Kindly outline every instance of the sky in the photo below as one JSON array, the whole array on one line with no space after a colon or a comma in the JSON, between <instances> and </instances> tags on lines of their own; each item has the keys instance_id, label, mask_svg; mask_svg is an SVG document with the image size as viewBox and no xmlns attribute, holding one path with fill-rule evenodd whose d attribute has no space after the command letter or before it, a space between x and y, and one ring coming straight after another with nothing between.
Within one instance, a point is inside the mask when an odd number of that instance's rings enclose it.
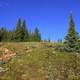
<instances>
[{"instance_id":1,"label":"sky","mask_svg":"<svg viewBox=\"0 0 80 80\"><path fill-rule=\"evenodd\" d=\"M71 10L74 18L74 19L77 31L80 32L80 0L0 0L0 27L6 26L4 27L6 27L10 30L14 29L16 26L16 25L18 18L21 18L23 21L25 18L27 26L29 30L34 30L36 26L37 27L39 28L43 39L47 39L49 38L53 41L57 41L59 39L64 39L64 38L67 33L69 26L69 22L70 12Z\"/></svg>"}]
</instances>

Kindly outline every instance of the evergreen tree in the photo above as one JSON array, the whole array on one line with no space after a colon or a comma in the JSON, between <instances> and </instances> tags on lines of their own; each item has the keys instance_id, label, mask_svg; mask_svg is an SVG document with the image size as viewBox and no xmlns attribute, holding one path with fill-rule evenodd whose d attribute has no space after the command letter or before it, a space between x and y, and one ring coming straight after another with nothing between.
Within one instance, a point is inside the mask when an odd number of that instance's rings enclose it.
<instances>
[{"instance_id":1,"label":"evergreen tree","mask_svg":"<svg viewBox=\"0 0 80 80\"><path fill-rule=\"evenodd\" d=\"M19 19L17 25L15 32L15 41L22 41L21 36L22 38L22 28L21 19Z\"/></svg>"},{"instance_id":2,"label":"evergreen tree","mask_svg":"<svg viewBox=\"0 0 80 80\"><path fill-rule=\"evenodd\" d=\"M70 19L69 30L67 36L65 37L64 46L64 50L70 52L76 52L77 50L78 48L79 50L78 45L78 41L79 37L77 31L76 33L75 25L72 14L70 15Z\"/></svg>"},{"instance_id":3,"label":"evergreen tree","mask_svg":"<svg viewBox=\"0 0 80 80\"><path fill-rule=\"evenodd\" d=\"M34 34L30 29L29 34L29 40L30 42L34 41Z\"/></svg>"},{"instance_id":4,"label":"evergreen tree","mask_svg":"<svg viewBox=\"0 0 80 80\"><path fill-rule=\"evenodd\" d=\"M37 42L41 41L41 35L38 28L35 28L35 29L34 33L30 31L29 33L26 25L26 21L24 20L22 24L21 19L18 19L17 25L15 30L14 28L12 31L10 31L5 28L4 27L0 29L0 43L2 41L6 41L4 42L9 41L14 41L12 42L17 41L17 42L28 41L36 41L34 42L38 41Z\"/></svg>"},{"instance_id":5,"label":"evergreen tree","mask_svg":"<svg viewBox=\"0 0 80 80\"><path fill-rule=\"evenodd\" d=\"M2 30L0 28L0 43L2 40Z\"/></svg>"},{"instance_id":6,"label":"evergreen tree","mask_svg":"<svg viewBox=\"0 0 80 80\"><path fill-rule=\"evenodd\" d=\"M34 41L40 42L41 40L41 35L38 28L36 26L34 33Z\"/></svg>"},{"instance_id":7,"label":"evergreen tree","mask_svg":"<svg viewBox=\"0 0 80 80\"><path fill-rule=\"evenodd\" d=\"M9 40L10 42L14 42L15 40L15 31L13 30L11 31L9 31Z\"/></svg>"},{"instance_id":8,"label":"evergreen tree","mask_svg":"<svg viewBox=\"0 0 80 80\"><path fill-rule=\"evenodd\" d=\"M24 19L22 26L22 40L24 41L28 41L29 39L28 29L27 29L26 25L26 21Z\"/></svg>"},{"instance_id":9,"label":"evergreen tree","mask_svg":"<svg viewBox=\"0 0 80 80\"><path fill-rule=\"evenodd\" d=\"M9 35L7 29L2 27L0 31L0 41L5 41L3 42L8 41L9 37L8 39Z\"/></svg>"}]
</instances>

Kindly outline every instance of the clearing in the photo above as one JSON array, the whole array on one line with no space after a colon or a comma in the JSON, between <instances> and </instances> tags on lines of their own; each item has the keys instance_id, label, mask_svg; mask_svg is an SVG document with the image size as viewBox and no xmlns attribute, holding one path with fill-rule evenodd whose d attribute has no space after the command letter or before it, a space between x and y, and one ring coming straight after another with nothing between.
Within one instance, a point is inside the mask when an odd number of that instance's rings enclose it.
<instances>
[{"instance_id":1,"label":"clearing","mask_svg":"<svg viewBox=\"0 0 80 80\"><path fill-rule=\"evenodd\" d=\"M23 42L21 43L0 43L0 80L80 80L80 55L78 54L62 52L56 51L55 48L59 45L54 43L40 42L41 43L35 42Z\"/></svg>"}]
</instances>

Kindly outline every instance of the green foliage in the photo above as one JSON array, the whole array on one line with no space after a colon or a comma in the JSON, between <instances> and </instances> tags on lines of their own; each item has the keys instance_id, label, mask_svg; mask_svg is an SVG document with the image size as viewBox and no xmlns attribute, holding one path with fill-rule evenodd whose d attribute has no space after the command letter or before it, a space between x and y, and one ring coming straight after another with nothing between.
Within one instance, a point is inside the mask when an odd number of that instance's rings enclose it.
<instances>
[{"instance_id":1,"label":"green foliage","mask_svg":"<svg viewBox=\"0 0 80 80\"><path fill-rule=\"evenodd\" d=\"M24 19L22 26L22 37L23 41L28 41L29 39L29 35L28 30L26 26L26 21Z\"/></svg>"},{"instance_id":2,"label":"green foliage","mask_svg":"<svg viewBox=\"0 0 80 80\"><path fill-rule=\"evenodd\" d=\"M41 40L41 35L38 28L36 26L34 33L34 38L33 36L34 40L35 41L40 42Z\"/></svg>"},{"instance_id":3,"label":"green foliage","mask_svg":"<svg viewBox=\"0 0 80 80\"><path fill-rule=\"evenodd\" d=\"M6 28L1 28L0 33L0 41L4 41L2 42L6 41L10 40L8 39L9 35L8 36L9 33Z\"/></svg>"},{"instance_id":4,"label":"green foliage","mask_svg":"<svg viewBox=\"0 0 80 80\"><path fill-rule=\"evenodd\" d=\"M1 28L0 31L0 42L4 41L4 42L8 41L11 42L9 41L16 42L23 42L34 41L37 42L35 41L40 42L41 40L41 35L38 28L35 29L34 33L32 33L32 31L29 32L26 25L26 21L24 19L23 23L19 17L17 24L16 29L14 29L11 31L9 31L5 28Z\"/></svg>"},{"instance_id":5,"label":"green foliage","mask_svg":"<svg viewBox=\"0 0 80 80\"><path fill-rule=\"evenodd\" d=\"M50 46L50 43L45 43L45 44L38 42L40 43L36 42L15 43L17 42L13 43L6 43L3 45L2 46L6 47L10 50L13 50L11 49L15 48L14 53L16 50L17 54L17 55L10 60L6 62L4 63L6 64L2 64L2 67L6 69L9 69L4 73L2 74L4 75L0 75L0 80L80 80L80 54L76 54L72 53L69 54L68 52L59 52L54 50L54 48L48 47L44 47L46 46ZM29 47L30 52L27 52L26 47ZM55 44L51 44L54 46L55 46ZM34 49L33 46L36 46Z\"/></svg>"},{"instance_id":6,"label":"green foliage","mask_svg":"<svg viewBox=\"0 0 80 80\"><path fill-rule=\"evenodd\" d=\"M34 34L30 29L29 34L29 42L34 41Z\"/></svg>"},{"instance_id":7,"label":"green foliage","mask_svg":"<svg viewBox=\"0 0 80 80\"><path fill-rule=\"evenodd\" d=\"M75 52L79 51L79 47L78 43L79 37L78 33L76 32L75 25L72 14L70 16L70 21L68 33L66 37L65 36L64 46L63 44L64 48L62 48L66 51L71 52Z\"/></svg>"},{"instance_id":8,"label":"green foliage","mask_svg":"<svg viewBox=\"0 0 80 80\"><path fill-rule=\"evenodd\" d=\"M21 39L22 35L22 24L21 26L22 22L21 24L21 19L19 19L17 25L15 32L15 41L22 41L22 37Z\"/></svg>"}]
</instances>

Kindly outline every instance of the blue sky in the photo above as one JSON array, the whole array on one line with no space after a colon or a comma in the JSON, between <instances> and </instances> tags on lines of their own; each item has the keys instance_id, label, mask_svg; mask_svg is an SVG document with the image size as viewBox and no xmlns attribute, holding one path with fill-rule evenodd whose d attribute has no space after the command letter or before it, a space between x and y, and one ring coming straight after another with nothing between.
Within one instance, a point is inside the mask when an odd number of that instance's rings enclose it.
<instances>
[{"instance_id":1,"label":"blue sky","mask_svg":"<svg viewBox=\"0 0 80 80\"><path fill-rule=\"evenodd\" d=\"M32 29L33 31L36 26L40 29L42 36L43 39L47 39L49 38L54 41L55 41L59 39L63 39L66 34L68 30L69 25L69 21L70 11L74 12L73 13L74 18L77 31L80 32L80 0L0 0L0 27L5 26L9 29L13 29L16 25L16 23L18 19L18 18L22 18L23 21L25 19L29 30Z\"/></svg>"}]
</instances>

